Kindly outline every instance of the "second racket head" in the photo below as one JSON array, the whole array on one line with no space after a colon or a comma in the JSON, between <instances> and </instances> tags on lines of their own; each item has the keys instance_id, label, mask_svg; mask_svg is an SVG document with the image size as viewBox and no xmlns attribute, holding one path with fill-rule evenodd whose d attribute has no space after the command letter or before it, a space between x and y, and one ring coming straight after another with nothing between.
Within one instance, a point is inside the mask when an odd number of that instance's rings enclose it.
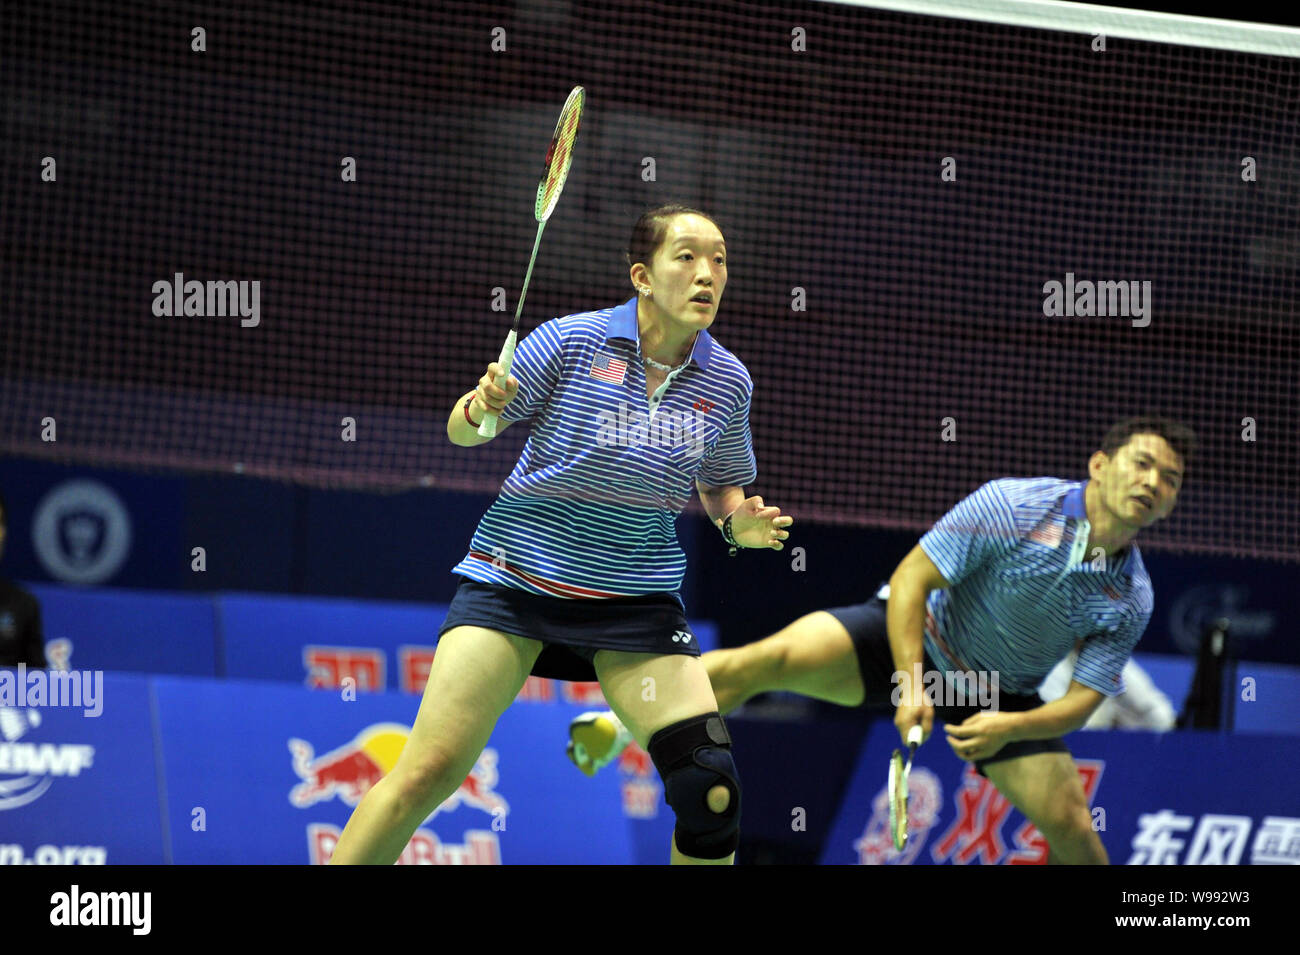
<instances>
[{"instance_id":1,"label":"second racket head","mask_svg":"<svg viewBox=\"0 0 1300 955\"><path fill-rule=\"evenodd\" d=\"M905 845L907 836L907 795L904 774L904 757L902 751L895 749L890 759L888 792L889 804L889 830L895 849L902 851Z\"/></svg>"}]
</instances>

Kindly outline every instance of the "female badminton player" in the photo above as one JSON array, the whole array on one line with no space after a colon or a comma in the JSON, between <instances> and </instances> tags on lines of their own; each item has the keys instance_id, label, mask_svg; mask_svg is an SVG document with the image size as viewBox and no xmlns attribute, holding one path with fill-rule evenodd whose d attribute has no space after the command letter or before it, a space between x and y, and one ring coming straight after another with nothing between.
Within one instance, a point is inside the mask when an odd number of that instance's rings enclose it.
<instances>
[{"instance_id":1,"label":"female badminton player","mask_svg":"<svg viewBox=\"0 0 1300 955\"><path fill-rule=\"evenodd\" d=\"M452 571L464 577L449 608L415 725L396 766L360 801L334 849L332 863L393 863L418 827L466 778L501 715L530 674L566 680L598 680L609 705L654 760L676 818L670 856L673 863L730 864L738 841L741 791L726 729L677 592L686 566L674 524L695 491L729 546L781 550L793 519L743 491L757 476L748 421L752 382L743 364L709 335L728 281L725 238L710 215L682 206L664 206L643 214L634 226L627 259L636 296L621 305L546 321L520 343L503 389L495 362L452 410L447 429L452 442L467 447L488 441L476 431L485 414L499 415L498 433L515 421L532 420L529 439L499 495L480 521L465 558Z\"/></svg>"}]
</instances>

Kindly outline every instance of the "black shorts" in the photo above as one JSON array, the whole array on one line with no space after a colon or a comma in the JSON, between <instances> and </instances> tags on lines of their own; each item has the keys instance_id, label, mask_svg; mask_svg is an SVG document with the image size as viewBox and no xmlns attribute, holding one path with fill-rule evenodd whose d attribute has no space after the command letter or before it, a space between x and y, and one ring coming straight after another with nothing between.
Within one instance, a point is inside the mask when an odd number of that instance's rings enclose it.
<instances>
[{"instance_id":1,"label":"black shorts","mask_svg":"<svg viewBox=\"0 0 1300 955\"><path fill-rule=\"evenodd\" d=\"M546 596L465 578L458 588L437 636L456 626L469 625L488 628L540 641L545 645L530 675L569 681L596 681L593 659L598 650L604 649L660 655L671 654L700 655L698 644L687 623L682 605L669 593L629 597L584 600Z\"/></svg>"},{"instance_id":2,"label":"black shorts","mask_svg":"<svg viewBox=\"0 0 1300 955\"><path fill-rule=\"evenodd\" d=\"M886 602L877 596L864 603L827 610L848 630L852 639L865 692L863 708L893 710L892 698L896 685L893 679L895 669L886 631ZM1007 744L992 756L973 763L981 776L985 764L1042 752L1070 752L1060 736L1052 739L1015 741ZM941 701L935 705L935 732L939 731L939 723L959 724L976 713L993 708L974 705L946 706ZM1036 693L1022 695L999 691L996 709L1000 711L1020 712L1042 706L1045 701ZM922 671L927 674L939 669L927 653L923 655Z\"/></svg>"}]
</instances>

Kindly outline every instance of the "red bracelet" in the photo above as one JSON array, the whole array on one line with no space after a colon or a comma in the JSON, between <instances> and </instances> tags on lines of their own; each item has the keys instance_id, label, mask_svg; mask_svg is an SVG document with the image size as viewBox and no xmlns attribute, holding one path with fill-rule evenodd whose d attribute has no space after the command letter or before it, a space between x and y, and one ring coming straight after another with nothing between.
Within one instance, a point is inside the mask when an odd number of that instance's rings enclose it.
<instances>
[{"instance_id":1,"label":"red bracelet","mask_svg":"<svg viewBox=\"0 0 1300 955\"><path fill-rule=\"evenodd\" d=\"M472 427L477 428L481 425L472 421L469 412L469 408L475 396L471 395L464 404L463 407L464 413L467 421Z\"/></svg>"}]
</instances>

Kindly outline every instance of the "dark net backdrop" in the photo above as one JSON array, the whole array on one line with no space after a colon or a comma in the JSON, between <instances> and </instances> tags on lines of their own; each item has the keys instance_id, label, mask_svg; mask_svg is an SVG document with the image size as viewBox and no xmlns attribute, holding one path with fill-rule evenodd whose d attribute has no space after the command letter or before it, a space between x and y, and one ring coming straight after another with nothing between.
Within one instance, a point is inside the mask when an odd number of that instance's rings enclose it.
<instances>
[{"instance_id":1,"label":"dark net backdrop","mask_svg":"<svg viewBox=\"0 0 1300 955\"><path fill-rule=\"evenodd\" d=\"M497 489L527 435L521 426L486 448L456 449L445 438L447 412L499 352L533 241L532 199L551 127L571 86L587 87L587 110L569 183L547 228L525 310L524 331L551 317L619 303L632 295L622 254L637 213L672 198L714 210L728 239L731 278L713 333L746 363L755 381L752 422L760 475L752 490L801 519L919 530L988 478L1048 474L1078 478L1108 423L1134 413L1159 410L1192 424L1202 439L1178 512L1149 536L1155 547L1300 559L1296 297L1300 257L1300 70L1292 59L1111 38L1101 54L1087 36L829 4L536 2L443 5L425 10L376 4L218 7L120 1L5 5L0 54L3 83L3 327L0 333L0 452L62 461L250 473L334 487ZM1149 324L1124 316L1045 316L1045 282L1150 281ZM260 282L257 316L155 315L155 282ZM55 159L56 180L42 180L44 157ZM355 419L355 441L342 440L344 417ZM1249 156L1258 181L1241 178ZM500 286L508 312L492 309Z\"/></svg>"}]
</instances>

